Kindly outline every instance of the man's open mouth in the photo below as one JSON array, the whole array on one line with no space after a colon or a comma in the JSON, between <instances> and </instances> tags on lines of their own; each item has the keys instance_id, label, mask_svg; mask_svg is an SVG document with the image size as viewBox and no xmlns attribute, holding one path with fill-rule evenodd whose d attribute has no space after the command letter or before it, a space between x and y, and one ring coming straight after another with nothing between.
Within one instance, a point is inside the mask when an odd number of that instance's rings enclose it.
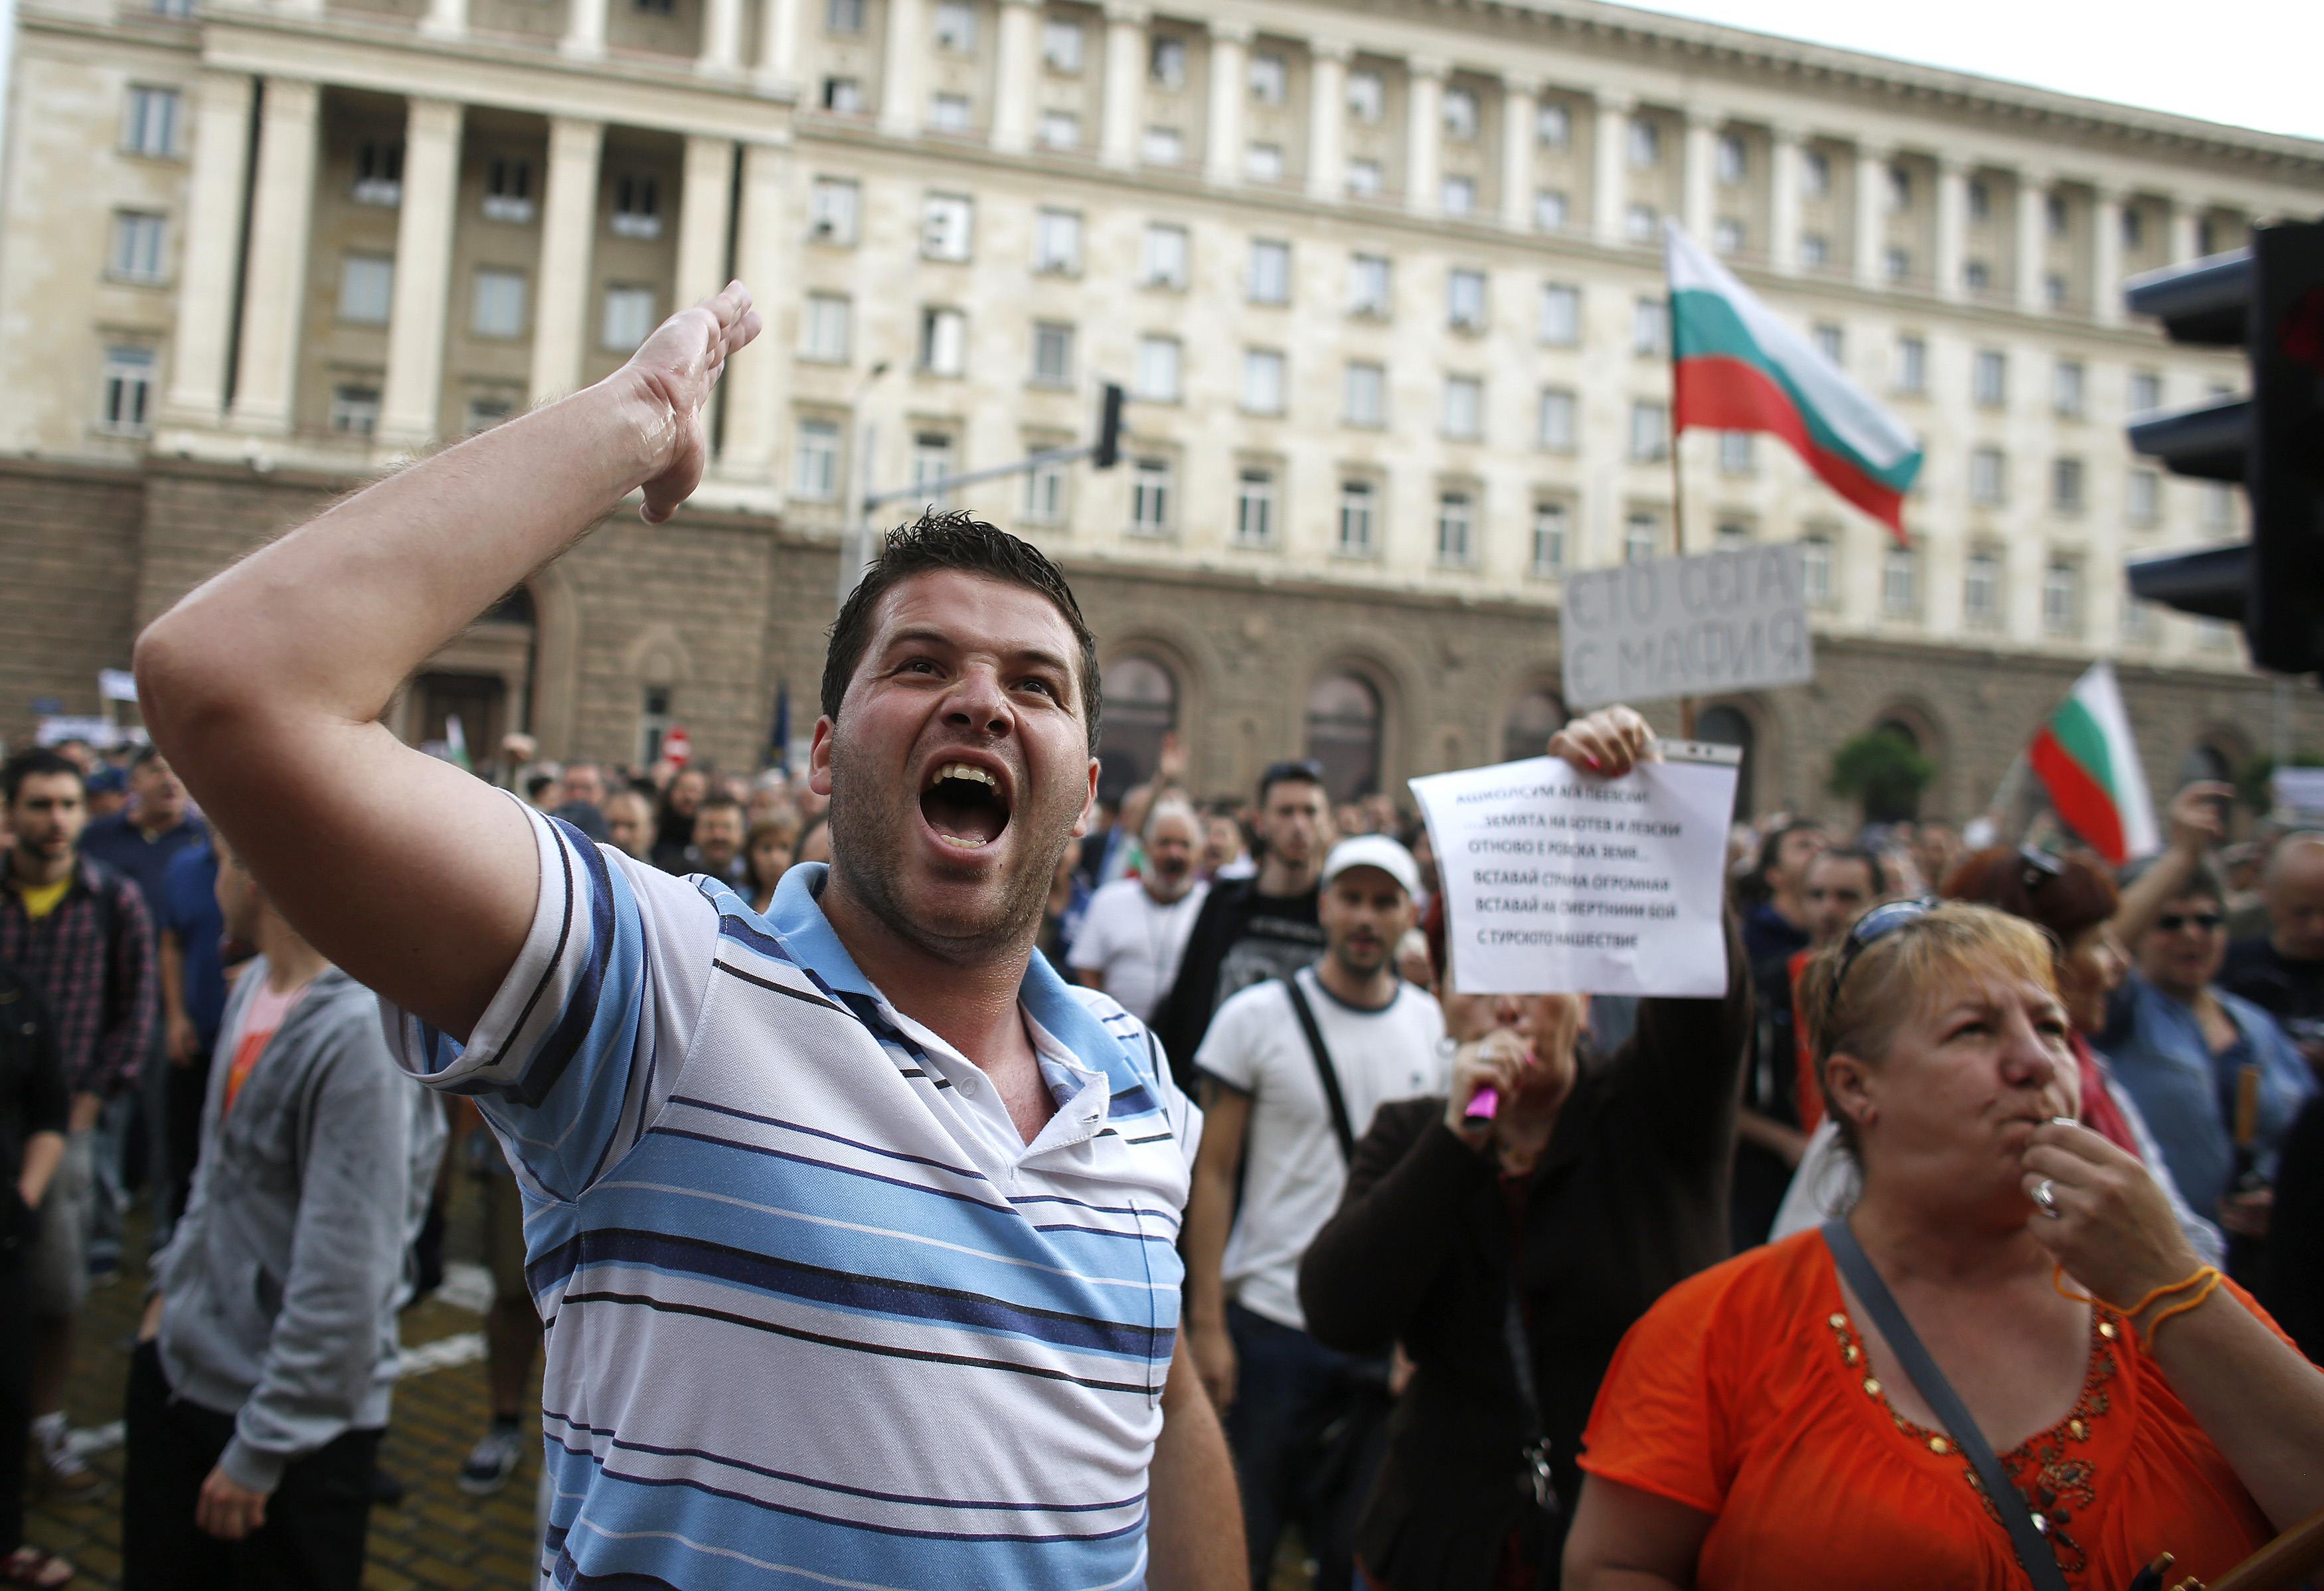
<instances>
[{"instance_id":1,"label":"man's open mouth","mask_svg":"<svg viewBox=\"0 0 2324 1591\"><path fill-rule=\"evenodd\" d=\"M1009 800L999 780L987 770L959 762L942 763L934 769L920 799L921 811L931 829L945 844L964 850L981 849L991 843L1005 829L1010 819Z\"/></svg>"}]
</instances>

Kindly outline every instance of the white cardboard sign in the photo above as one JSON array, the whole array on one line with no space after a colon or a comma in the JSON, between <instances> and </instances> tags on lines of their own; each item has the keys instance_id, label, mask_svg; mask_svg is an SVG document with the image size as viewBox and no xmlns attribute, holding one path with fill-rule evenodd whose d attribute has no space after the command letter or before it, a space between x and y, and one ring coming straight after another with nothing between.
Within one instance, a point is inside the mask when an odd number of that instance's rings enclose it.
<instances>
[{"instance_id":1,"label":"white cardboard sign","mask_svg":"<svg viewBox=\"0 0 2324 1591\"><path fill-rule=\"evenodd\" d=\"M1456 989L1475 994L1576 993L1711 997L1724 994L1728 981L1722 922L1725 846L1738 772L1733 748L1665 743L1665 758L1613 781L1582 773L1563 760L1545 757L1414 779L1409 782L1428 826L1446 904L1448 946Z\"/></svg>"},{"instance_id":2,"label":"white cardboard sign","mask_svg":"<svg viewBox=\"0 0 2324 1591\"><path fill-rule=\"evenodd\" d=\"M1796 542L1769 544L1573 573L1565 578L1561 637L1564 698L1576 711L1616 701L1656 700L1805 682L1813 677L1803 550Z\"/></svg>"}]
</instances>

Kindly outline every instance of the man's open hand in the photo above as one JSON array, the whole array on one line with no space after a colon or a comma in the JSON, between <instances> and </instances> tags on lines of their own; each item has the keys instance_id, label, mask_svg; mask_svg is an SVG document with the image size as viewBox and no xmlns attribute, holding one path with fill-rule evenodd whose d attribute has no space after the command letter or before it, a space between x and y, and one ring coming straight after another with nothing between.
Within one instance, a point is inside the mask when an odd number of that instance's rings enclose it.
<instances>
[{"instance_id":1,"label":"man's open hand","mask_svg":"<svg viewBox=\"0 0 2324 1591\"><path fill-rule=\"evenodd\" d=\"M653 472L644 483L643 519L652 524L665 523L701 481L709 455L705 413L728 357L755 338L764 325L746 287L736 280L711 298L663 321L612 379L641 412L640 423Z\"/></svg>"},{"instance_id":2,"label":"man's open hand","mask_svg":"<svg viewBox=\"0 0 2324 1591\"><path fill-rule=\"evenodd\" d=\"M205 1533L225 1540L240 1540L264 1526L268 1494L244 1487L229 1476L222 1467L214 1467L205 1481L197 1498L196 1523Z\"/></svg>"}]
</instances>

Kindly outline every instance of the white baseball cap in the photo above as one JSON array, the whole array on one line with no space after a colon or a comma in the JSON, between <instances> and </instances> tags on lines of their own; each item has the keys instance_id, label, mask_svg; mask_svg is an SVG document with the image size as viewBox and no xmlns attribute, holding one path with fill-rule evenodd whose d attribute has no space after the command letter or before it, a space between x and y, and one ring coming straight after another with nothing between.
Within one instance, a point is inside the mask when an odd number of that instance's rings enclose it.
<instances>
[{"instance_id":1,"label":"white baseball cap","mask_svg":"<svg viewBox=\"0 0 2324 1591\"><path fill-rule=\"evenodd\" d=\"M1421 879L1416 863L1406 846L1388 836L1374 834L1355 837L1338 842L1328 855L1320 880L1326 886L1343 872L1358 867L1373 867L1388 874L1410 896L1418 894Z\"/></svg>"}]
</instances>

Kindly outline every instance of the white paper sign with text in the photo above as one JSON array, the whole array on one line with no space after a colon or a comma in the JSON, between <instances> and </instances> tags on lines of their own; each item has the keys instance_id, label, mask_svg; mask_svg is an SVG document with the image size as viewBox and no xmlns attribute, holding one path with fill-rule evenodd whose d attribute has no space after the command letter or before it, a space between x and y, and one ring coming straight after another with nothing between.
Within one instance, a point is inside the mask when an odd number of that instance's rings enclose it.
<instances>
[{"instance_id":1,"label":"white paper sign with text","mask_svg":"<svg viewBox=\"0 0 2324 1591\"><path fill-rule=\"evenodd\" d=\"M1610 781L1582 773L1561 759L1544 757L1411 780L1429 831L1446 903L1447 938L1456 989L1471 994L1576 993L1712 997L1724 994L1728 981L1722 921L1725 847L1738 772L1730 748L1666 745L1666 758Z\"/></svg>"},{"instance_id":2,"label":"white paper sign with text","mask_svg":"<svg viewBox=\"0 0 2324 1591\"><path fill-rule=\"evenodd\" d=\"M1814 675L1807 615L1804 555L1798 543L1780 542L1573 573L1565 578L1562 617L1563 688L1568 707L1577 711L1608 703L1667 699L1806 682Z\"/></svg>"}]
</instances>

